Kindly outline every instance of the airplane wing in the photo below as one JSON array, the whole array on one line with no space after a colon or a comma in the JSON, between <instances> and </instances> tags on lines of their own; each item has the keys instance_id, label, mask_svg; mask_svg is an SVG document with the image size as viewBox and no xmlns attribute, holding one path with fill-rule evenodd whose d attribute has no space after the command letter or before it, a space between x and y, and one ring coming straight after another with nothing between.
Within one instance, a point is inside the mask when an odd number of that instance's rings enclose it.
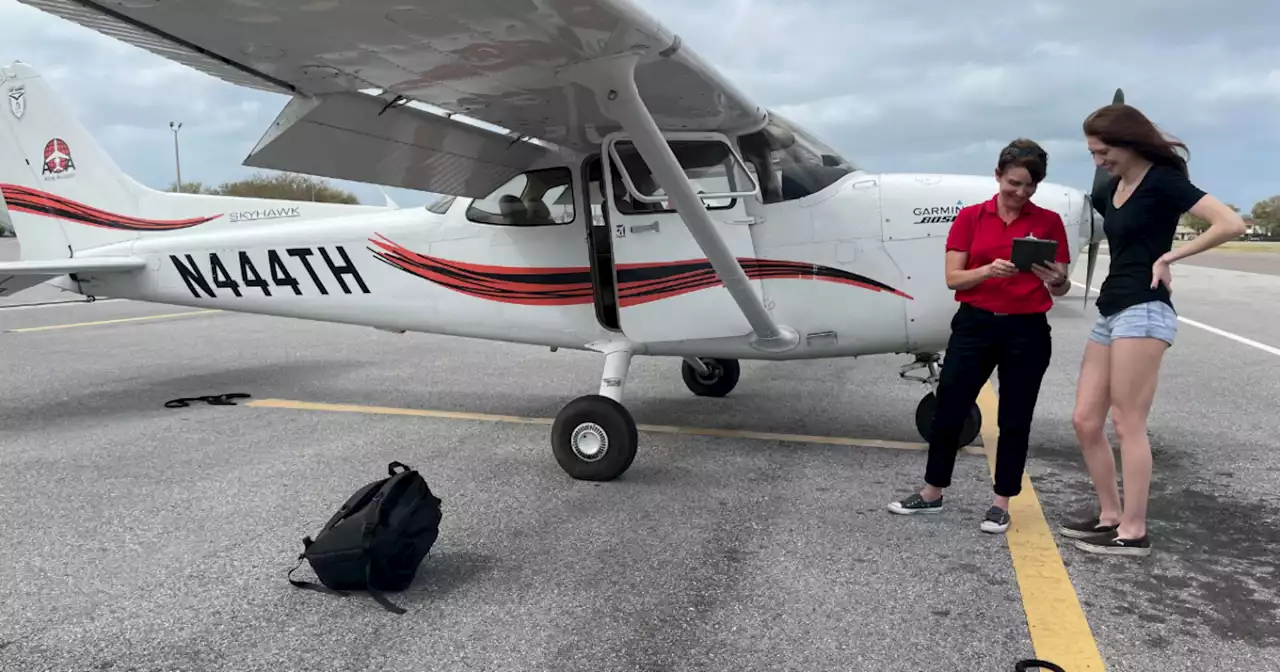
<instances>
[{"instance_id":1,"label":"airplane wing","mask_svg":"<svg viewBox=\"0 0 1280 672\"><path fill-rule=\"evenodd\" d=\"M599 57L630 52L643 54L635 79L644 102L658 123L674 128L732 133L761 126L766 114L663 26L629 0L363 0L354 3L331 0L190 0L109 2L105 0L18 0L24 3L234 84L294 97L245 164L464 196L483 196L559 148L589 152L619 124L602 114L589 89L561 77L562 67ZM401 105L409 101L443 109L447 114L423 113ZM494 129L450 119L448 115L463 115L499 127Z\"/></svg>"}]
</instances>

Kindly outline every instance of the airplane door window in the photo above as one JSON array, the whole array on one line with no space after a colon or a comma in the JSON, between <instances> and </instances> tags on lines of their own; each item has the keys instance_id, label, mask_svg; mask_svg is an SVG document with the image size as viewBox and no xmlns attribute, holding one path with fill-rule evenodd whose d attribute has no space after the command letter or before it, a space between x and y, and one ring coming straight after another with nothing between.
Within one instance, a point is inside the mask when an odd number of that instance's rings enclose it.
<instances>
[{"instance_id":1,"label":"airplane door window","mask_svg":"<svg viewBox=\"0 0 1280 672\"><path fill-rule=\"evenodd\" d=\"M727 210L735 207L739 196L754 195L758 190L752 174L723 140L673 140L668 143L685 173L709 210ZM627 140L618 140L611 145L610 152L614 158L612 176L613 205L623 215L639 214L672 213L676 210L633 144Z\"/></svg>"}]
</instances>

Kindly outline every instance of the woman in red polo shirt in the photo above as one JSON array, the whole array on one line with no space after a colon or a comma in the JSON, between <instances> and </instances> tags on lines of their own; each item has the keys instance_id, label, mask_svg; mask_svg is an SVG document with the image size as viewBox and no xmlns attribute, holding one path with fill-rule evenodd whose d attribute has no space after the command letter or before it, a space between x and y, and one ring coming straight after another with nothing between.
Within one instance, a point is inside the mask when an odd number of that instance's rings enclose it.
<instances>
[{"instance_id":1,"label":"woman in red polo shirt","mask_svg":"<svg viewBox=\"0 0 1280 672\"><path fill-rule=\"evenodd\" d=\"M946 281L960 305L952 321L952 329L940 377L923 488L917 493L889 504L889 510L898 514L940 513L943 489L949 487L964 420L993 371L999 369L999 432L994 483L994 501L981 523L983 532L1003 533L1009 526L1008 499L1020 493L1033 414L1041 382L1051 358L1051 335L1046 313L1053 305L1053 296L1064 296L1071 286L1065 271L1070 258L1064 223L1059 215L1029 201L1047 172L1047 154L1036 142L1019 138L1000 152L995 172L999 192L986 202L966 207L957 214L946 243ZM1013 239L1030 236L1058 241L1055 265L1035 265L1032 272L1020 272L1011 261Z\"/></svg>"}]
</instances>

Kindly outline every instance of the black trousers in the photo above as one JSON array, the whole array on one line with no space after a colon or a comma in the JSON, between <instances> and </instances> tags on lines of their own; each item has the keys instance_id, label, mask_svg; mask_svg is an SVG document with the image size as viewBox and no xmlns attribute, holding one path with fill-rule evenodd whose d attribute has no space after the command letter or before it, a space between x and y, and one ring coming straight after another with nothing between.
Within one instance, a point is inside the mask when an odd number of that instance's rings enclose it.
<instances>
[{"instance_id":1,"label":"black trousers","mask_svg":"<svg viewBox=\"0 0 1280 672\"><path fill-rule=\"evenodd\" d=\"M1041 383L1052 354L1050 327L1046 314L1000 315L962 303L952 321L952 330L941 371L925 476L925 482L941 489L950 485L963 425L983 386L997 368L999 398L998 419L999 433L993 491L1000 496L1012 497L1020 493L1027 455L1030 430ZM984 418L984 422L994 422L997 418Z\"/></svg>"}]
</instances>

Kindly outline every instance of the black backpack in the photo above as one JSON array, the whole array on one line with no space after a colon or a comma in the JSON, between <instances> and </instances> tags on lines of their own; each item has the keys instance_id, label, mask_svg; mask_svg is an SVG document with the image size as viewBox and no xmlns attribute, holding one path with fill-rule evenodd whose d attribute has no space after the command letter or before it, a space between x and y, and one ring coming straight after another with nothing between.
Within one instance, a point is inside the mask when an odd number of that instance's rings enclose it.
<instances>
[{"instance_id":1,"label":"black backpack","mask_svg":"<svg viewBox=\"0 0 1280 672\"><path fill-rule=\"evenodd\" d=\"M346 597L348 590L365 590L387 610L403 615L406 610L390 602L382 593L403 591L411 583L419 566L437 539L442 515L439 498L435 496L418 472L395 460L388 465L389 476L370 483L357 490L328 521L314 538L303 538L304 551L298 557L298 563L288 573L290 583L295 586ZM301 566L303 558L307 560L323 586L293 579L292 574Z\"/></svg>"}]
</instances>

